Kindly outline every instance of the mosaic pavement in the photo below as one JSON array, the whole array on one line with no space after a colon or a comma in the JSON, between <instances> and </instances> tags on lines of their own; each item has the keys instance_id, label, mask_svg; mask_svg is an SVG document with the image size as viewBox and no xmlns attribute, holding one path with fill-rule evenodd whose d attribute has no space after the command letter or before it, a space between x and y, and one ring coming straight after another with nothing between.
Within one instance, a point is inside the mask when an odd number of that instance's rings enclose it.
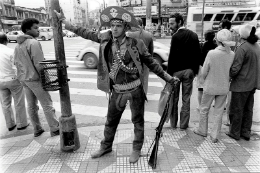
<instances>
[{"instance_id":1,"label":"mosaic pavement","mask_svg":"<svg viewBox=\"0 0 260 173\"><path fill-rule=\"evenodd\" d=\"M119 172L128 173L176 172L196 172L200 173L221 172L260 172L260 150L254 146L257 144L252 141L248 142L243 140L236 141L222 134L220 142L213 144L208 138L204 138L196 135L190 130L182 131L165 128L160 142L158 154L157 169L151 169L147 162L148 158L147 153L154 138L155 132L153 129L146 130L145 141L142 151L141 159L135 164L129 164L129 156L131 152L133 136L133 129L124 129L118 130L116 136L112 152L98 159L90 159L90 153L99 148L100 141L103 137L103 129L91 131L83 130L87 128L80 128L79 131L81 145L80 149L72 153L61 152L59 146L60 137L50 137L48 133L44 133L42 137L34 138L30 135L23 137L16 138L15 140L0 140L0 172L8 172L17 173L21 172L32 173L78 172L119 173Z\"/></svg>"}]
</instances>

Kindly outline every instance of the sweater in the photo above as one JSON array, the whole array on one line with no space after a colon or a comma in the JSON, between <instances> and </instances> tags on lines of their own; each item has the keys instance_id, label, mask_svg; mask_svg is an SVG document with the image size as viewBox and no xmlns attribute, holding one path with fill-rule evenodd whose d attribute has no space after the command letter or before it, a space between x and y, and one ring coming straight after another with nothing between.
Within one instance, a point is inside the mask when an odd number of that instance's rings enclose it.
<instances>
[{"instance_id":1,"label":"sweater","mask_svg":"<svg viewBox=\"0 0 260 173\"><path fill-rule=\"evenodd\" d=\"M229 90L229 71L231 66L234 59L234 53L233 51L227 52L224 47L220 46L219 46L213 50L209 51L206 58L202 68L202 77L201 77L203 85L203 92L210 95L224 95L228 94Z\"/></svg>"}]
</instances>

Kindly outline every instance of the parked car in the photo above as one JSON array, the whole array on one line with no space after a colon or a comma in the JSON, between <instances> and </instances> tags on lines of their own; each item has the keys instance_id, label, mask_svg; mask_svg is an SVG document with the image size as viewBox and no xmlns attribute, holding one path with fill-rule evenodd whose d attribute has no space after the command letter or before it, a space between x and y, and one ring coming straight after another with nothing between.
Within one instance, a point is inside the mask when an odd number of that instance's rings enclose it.
<instances>
[{"instance_id":1,"label":"parked car","mask_svg":"<svg viewBox=\"0 0 260 173\"><path fill-rule=\"evenodd\" d=\"M17 42L17 39L18 35L22 35L25 34L21 31L11 31L7 33L7 36L8 42L14 41Z\"/></svg>"},{"instance_id":2,"label":"parked car","mask_svg":"<svg viewBox=\"0 0 260 173\"><path fill-rule=\"evenodd\" d=\"M39 29L40 33L38 38L44 41L47 40L51 40L53 37L53 33L51 28L44 28L46 27L43 28L39 27Z\"/></svg>"},{"instance_id":3,"label":"parked car","mask_svg":"<svg viewBox=\"0 0 260 173\"><path fill-rule=\"evenodd\" d=\"M99 50L100 44L92 41L90 40L88 40L86 45L84 46L86 47L79 52L79 57L78 55L77 60L82 61L84 61L84 65L85 65L87 69L93 69L97 68L98 61L99 55ZM168 60L169 52L170 48L161 43L154 41L154 52L153 56L156 61L165 68L165 65Z\"/></svg>"}]
</instances>

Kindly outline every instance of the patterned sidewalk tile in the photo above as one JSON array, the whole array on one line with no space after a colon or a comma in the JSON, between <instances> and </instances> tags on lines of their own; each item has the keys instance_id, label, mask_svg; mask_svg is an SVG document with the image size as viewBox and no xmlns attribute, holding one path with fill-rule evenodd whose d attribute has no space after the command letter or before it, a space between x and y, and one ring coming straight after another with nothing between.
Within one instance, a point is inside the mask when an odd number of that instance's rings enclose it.
<instances>
[{"instance_id":1,"label":"patterned sidewalk tile","mask_svg":"<svg viewBox=\"0 0 260 173\"><path fill-rule=\"evenodd\" d=\"M60 149L60 136L52 137L44 135L38 138L28 137L16 139L4 140L0 140L0 172L6 173L10 172L17 173L40 173L44 172L55 173L72 173L76 172L81 173L97 173L129 173L178 172L195 172L200 173L223 172L260 172L260 153L258 141L236 141L224 135L218 143L212 143L208 137L204 138L195 134L190 130L182 131L165 128L159 143L158 153L157 168L153 170L148 164L149 156L152 150L151 144L153 143L155 131L151 129L146 129L145 134L145 141L142 149L141 156L137 163L133 164L129 164L129 156L132 150L132 141L134 137L133 129L119 129L116 134L113 146L113 151L98 159L92 159L90 154L100 148L100 142L103 137L103 130L97 129L90 131L83 129L78 129L81 145L79 150L72 152L62 152Z\"/></svg>"}]
</instances>

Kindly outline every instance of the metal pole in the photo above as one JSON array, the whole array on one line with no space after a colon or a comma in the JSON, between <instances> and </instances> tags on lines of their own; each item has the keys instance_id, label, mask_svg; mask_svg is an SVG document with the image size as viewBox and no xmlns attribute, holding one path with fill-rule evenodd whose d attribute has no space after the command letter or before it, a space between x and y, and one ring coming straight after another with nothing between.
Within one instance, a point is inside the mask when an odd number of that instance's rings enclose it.
<instances>
[{"instance_id":1,"label":"metal pole","mask_svg":"<svg viewBox=\"0 0 260 173\"><path fill-rule=\"evenodd\" d=\"M157 31L159 35L160 38L161 34L161 0L158 0L158 26Z\"/></svg>"},{"instance_id":2,"label":"metal pole","mask_svg":"<svg viewBox=\"0 0 260 173\"><path fill-rule=\"evenodd\" d=\"M76 150L81 147L80 146L79 138L77 128L75 116L73 115L72 114L70 98L70 94L69 90L67 74L67 67L65 58L64 43L62 35L62 25L61 23L56 16L54 12L54 10L60 12L60 9L59 0L52 0L51 3L51 8L53 27L54 44L55 48L55 55L56 59L60 61L60 72L59 79L61 83L61 88L59 92L60 94L61 114L62 114L60 118L59 117L60 127L60 146L61 150L66 151Z\"/></svg>"},{"instance_id":3,"label":"metal pole","mask_svg":"<svg viewBox=\"0 0 260 173\"><path fill-rule=\"evenodd\" d=\"M0 22L2 27L3 33L4 31L4 24L2 22L2 16L0 12Z\"/></svg>"},{"instance_id":4,"label":"metal pole","mask_svg":"<svg viewBox=\"0 0 260 173\"><path fill-rule=\"evenodd\" d=\"M202 13L202 27L201 38L201 42L203 42L204 32L204 14L205 4L205 0L203 0L203 4Z\"/></svg>"},{"instance_id":5,"label":"metal pole","mask_svg":"<svg viewBox=\"0 0 260 173\"><path fill-rule=\"evenodd\" d=\"M151 22L152 24L151 19L151 0L147 0L146 5L147 9L146 7L146 25L149 32L151 31Z\"/></svg>"}]
</instances>

